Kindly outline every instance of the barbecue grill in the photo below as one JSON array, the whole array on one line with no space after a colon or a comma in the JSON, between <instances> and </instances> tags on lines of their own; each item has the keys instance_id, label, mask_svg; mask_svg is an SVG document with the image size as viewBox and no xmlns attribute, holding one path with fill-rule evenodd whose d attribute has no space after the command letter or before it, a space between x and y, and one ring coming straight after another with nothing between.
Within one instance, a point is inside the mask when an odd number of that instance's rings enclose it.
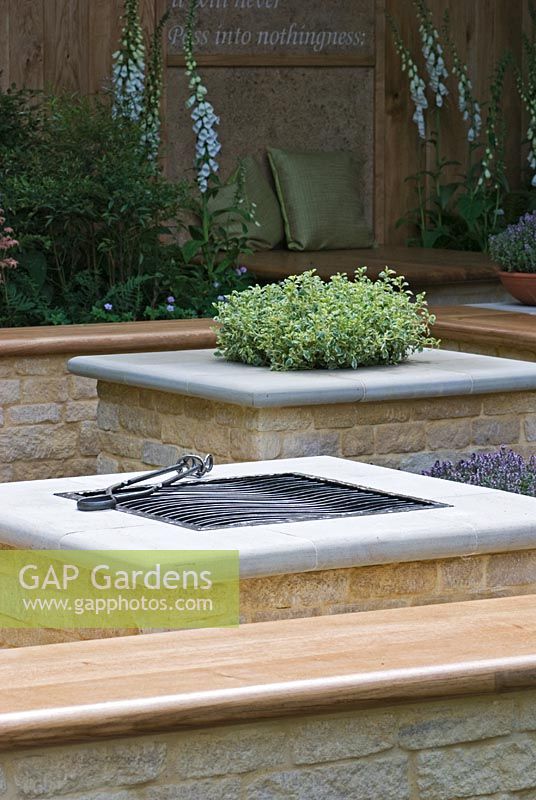
<instances>
[{"instance_id":1,"label":"barbecue grill","mask_svg":"<svg viewBox=\"0 0 536 800\"><path fill-rule=\"evenodd\" d=\"M199 531L249 526L289 523L303 521L406 512L441 507L445 504L390 493L299 473L298 472L216 479L205 479L213 464L213 457L186 456L175 465L113 485L104 490L62 493L57 496L76 500L81 511L112 510L136 515ZM152 484L145 482L168 474L168 478Z\"/></svg>"}]
</instances>

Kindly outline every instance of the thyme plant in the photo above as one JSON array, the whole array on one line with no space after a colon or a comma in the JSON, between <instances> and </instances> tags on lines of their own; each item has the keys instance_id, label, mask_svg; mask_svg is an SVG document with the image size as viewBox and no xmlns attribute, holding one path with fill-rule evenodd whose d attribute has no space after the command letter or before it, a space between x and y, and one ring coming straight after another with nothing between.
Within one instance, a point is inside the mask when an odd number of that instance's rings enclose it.
<instances>
[{"instance_id":1,"label":"thyme plant","mask_svg":"<svg viewBox=\"0 0 536 800\"><path fill-rule=\"evenodd\" d=\"M334 275L327 284L313 270L288 278L281 283L252 287L241 292L235 292L218 303L216 320L221 326L217 332L218 354L229 360L257 366L267 366L276 371L316 369L356 369L363 366L399 364L415 352L438 344L429 333L435 318L429 313L423 294L415 296L409 291L404 278L386 269L375 282L368 278L364 268L357 271L353 281L343 274Z\"/></svg>"}]
</instances>

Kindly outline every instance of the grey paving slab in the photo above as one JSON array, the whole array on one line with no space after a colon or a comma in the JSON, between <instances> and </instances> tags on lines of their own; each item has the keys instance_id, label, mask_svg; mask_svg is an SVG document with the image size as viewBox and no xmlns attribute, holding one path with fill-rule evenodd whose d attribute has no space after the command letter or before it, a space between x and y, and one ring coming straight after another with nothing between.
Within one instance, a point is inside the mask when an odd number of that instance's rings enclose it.
<instances>
[{"instance_id":1,"label":"grey paving slab","mask_svg":"<svg viewBox=\"0 0 536 800\"><path fill-rule=\"evenodd\" d=\"M427 350L396 366L365 368L354 370L328 371L316 370L281 373L240 364L229 363L215 357L211 350L75 357L69 361L69 368L75 374L107 381L255 407L274 407L435 397L536 389L536 363L464 353L435 350Z\"/></svg>"}]
</instances>

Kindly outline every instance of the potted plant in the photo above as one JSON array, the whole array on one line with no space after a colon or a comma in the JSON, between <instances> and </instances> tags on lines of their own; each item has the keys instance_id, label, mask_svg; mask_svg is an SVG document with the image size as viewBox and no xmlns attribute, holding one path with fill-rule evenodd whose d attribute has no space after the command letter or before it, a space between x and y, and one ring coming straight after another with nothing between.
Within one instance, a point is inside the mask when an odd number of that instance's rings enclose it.
<instances>
[{"instance_id":1,"label":"potted plant","mask_svg":"<svg viewBox=\"0 0 536 800\"><path fill-rule=\"evenodd\" d=\"M500 265L499 277L505 289L524 305L536 305L536 213L527 213L515 223L508 226L505 230L489 238L489 251L492 259Z\"/></svg>"}]
</instances>

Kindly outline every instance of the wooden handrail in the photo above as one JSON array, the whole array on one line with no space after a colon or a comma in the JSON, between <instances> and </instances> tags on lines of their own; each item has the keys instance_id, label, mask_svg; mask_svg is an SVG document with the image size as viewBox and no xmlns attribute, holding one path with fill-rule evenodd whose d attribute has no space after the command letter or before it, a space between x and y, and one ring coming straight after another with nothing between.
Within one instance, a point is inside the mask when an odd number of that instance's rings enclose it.
<instances>
[{"instance_id":1,"label":"wooden handrail","mask_svg":"<svg viewBox=\"0 0 536 800\"><path fill-rule=\"evenodd\" d=\"M536 596L516 597L245 625L237 629L199 630L33 647L0 652L0 749L33 746L183 729L298 714L304 714L439 697L502 691L536 686Z\"/></svg>"}]
</instances>

